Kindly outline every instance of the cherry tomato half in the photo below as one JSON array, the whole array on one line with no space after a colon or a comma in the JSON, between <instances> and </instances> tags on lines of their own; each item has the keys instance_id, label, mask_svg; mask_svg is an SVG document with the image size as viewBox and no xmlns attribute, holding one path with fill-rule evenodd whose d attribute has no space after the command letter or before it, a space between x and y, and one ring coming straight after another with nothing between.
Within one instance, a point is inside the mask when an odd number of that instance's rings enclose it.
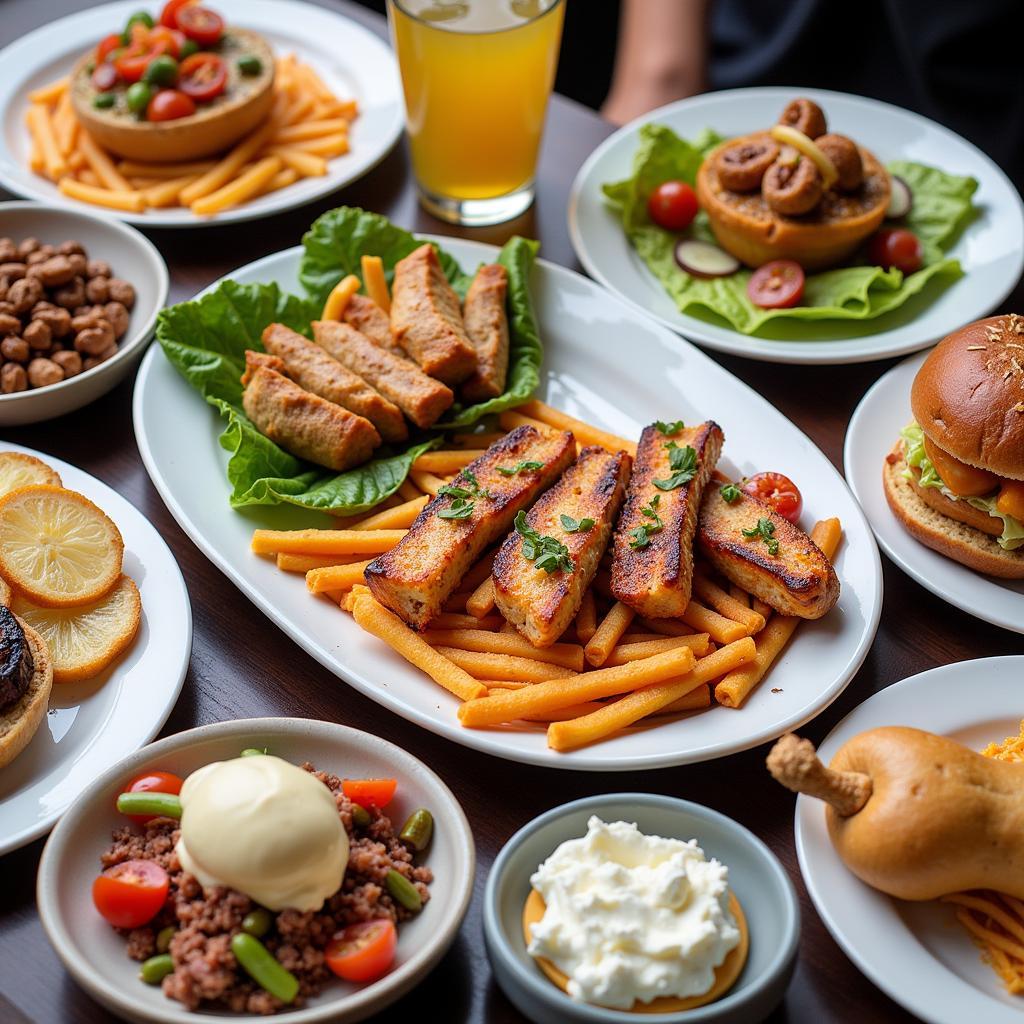
<instances>
[{"instance_id":1,"label":"cherry tomato half","mask_svg":"<svg viewBox=\"0 0 1024 1024\"><path fill-rule=\"evenodd\" d=\"M151 44L159 43L166 44L167 48L165 52L176 59L180 56L186 38L180 30L159 25L150 30L149 37Z\"/></svg>"},{"instance_id":2,"label":"cherry tomato half","mask_svg":"<svg viewBox=\"0 0 1024 1024\"><path fill-rule=\"evenodd\" d=\"M337 934L325 950L326 963L335 974L351 982L369 982L377 979L387 972L393 962L397 939L396 928L390 919L380 919L360 923L349 926Z\"/></svg>"},{"instance_id":3,"label":"cherry tomato half","mask_svg":"<svg viewBox=\"0 0 1024 1024\"><path fill-rule=\"evenodd\" d=\"M166 871L153 861L139 859L122 862L107 869L94 880L92 891L94 904L99 912L111 925L121 928L137 928L146 924L154 918L165 904L169 887L169 878Z\"/></svg>"},{"instance_id":4,"label":"cherry tomato half","mask_svg":"<svg viewBox=\"0 0 1024 1024\"><path fill-rule=\"evenodd\" d=\"M343 783L343 793L351 800L365 807L372 806L383 808L390 802L394 795L397 785L397 779L375 779L353 780L345 779Z\"/></svg>"},{"instance_id":5,"label":"cherry tomato half","mask_svg":"<svg viewBox=\"0 0 1024 1024\"><path fill-rule=\"evenodd\" d=\"M160 25L169 28L174 29L178 28L177 19L178 12L184 7L196 1L194 0L168 0L162 10L159 21Z\"/></svg>"},{"instance_id":6,"label":"cherry tomato half","mask_svg":"<svg viewBox=\"0 0 1024 1024\"><path fill-rule=\"evenodd\" d=\"M149 102L146 111L146 119L153 122L174 120L189 116L196 112L196 105L192 98L177 89L165 89L156 93Z\"/></svg>"},{"instance_id":7,"label":"cherry tomato half","mask_svg":"<svg viewBox=\"0 0 1024 1024\"><path fill-rule=\"evenodd\" d=\"M797 262L790 260L782 259L768 262L757 269L753 274L747 284L747 294L753 304L765 309L789 308L798 304L803 297L805 278L803 270Z\"/></svg>"},{"instance_id":8,"label":"cherry tomato half","mask_svg":"<svg viewBox=\"0 0 1024 1024\"><path fill-rule=\"evenodd\" d=\"M90 77L91 83L95 89L101 92L106 92L115 87L119 81L118 74L113 64L105 62L96 65Z\"/></svg>"},{"instance_id":9,"label":"cherry tomato half","mask_svg":"<svg viewBox=\"0 0 1024 1024\"><path fill-rule=\"evenodd\" d=\"M183 783L183 779L173 773L157 770L148 772L133 779L123 791L132 793L143 792L156 792L176 795L180 793ZM127 815L131 820L141 825L153 820L155 816L151 815Z\"/></svg>"},{"instance_id":10,"label":"cherry tomato half","mask_svg":"<svg viewBox=\"0 0 1024 1024\"><path fill-rule=\"evenodd\" d=\"M693 189L687 182L671 180L662 183L652 193L648 201L648 211L651 218L660 227L673 231L682 231L691 224L698 210L697 198Z\"/></svg>"},{"instance_id":11,"label":"cherry tomato half","mask_svg":"<svg viewBox=\"0 0 1024 1024\"><path fill-rule=\"evenodd\" d=\"M141 80L147 66L154 58L171 52L171 41L165 37L156 37L144 42L136 42L123 50L114 61L114 65L121 79L125 82L130 84Z\"/></svg>"},{"instance_id":12,"label":"cherry tomato half","mask_svg":"<svg viewBox=\"0 0 1024 1024\"><path fill-rule=\"evenodd\" d=\"M114 33L104 38L97 46L96 53L96 60L97 64L102 64L112 52L123 46L121 33Z\"/></svg>"},{"instance_id":13,"label":"cherry tomato half","mask_svg":"<svg viewBox=\"0 0 1024 1024\"><path fill-rule=\"evenodd\" d=\"M742 486L742 491L768 504L781 516L793 523L797 522L801 514L803 502L800 490L789 478L779 472L761 472L750 477Z\"/></svg>"},{"instance_id":14,"label":"cherry tomato half","mask_svg":"<svg viewBox=\"0 0 1024 1024\"><path fill-rule=\"evenodd\" d=\"M188 5L181 8L176 12L176 26L189 38L193 40L201 47L209 47L217 43L223 33L224 23L222 18L214 12L204 7Z\"/></svg>"},{"instance_id":15,"label":"cherry tomato half","mask_svg":"<svg viewBox=\"0 0 1024 1024\"><path fill-rule=\"evenodd\" d=\"M895 267L905 274L913 273L920 269L922 264L922 250L920 242L914 233L906 229L882 229L871 240L869 247L869 258L871 262L887 268Z\"/></svg>"},{"instance_id":16,"label":"cherry tomato half","mask_svg":"<svg viewBox=\"0 0 1024 1024\"><path fill-rule=\"evenodd\" d=\"M207 102L222 94L225 90L227 82L227 68L225 62L215 54L207 52L201 52L192 55L184 60L180 67L180 80L177 87L196 102Z\"/></svg>"}]
</instances>

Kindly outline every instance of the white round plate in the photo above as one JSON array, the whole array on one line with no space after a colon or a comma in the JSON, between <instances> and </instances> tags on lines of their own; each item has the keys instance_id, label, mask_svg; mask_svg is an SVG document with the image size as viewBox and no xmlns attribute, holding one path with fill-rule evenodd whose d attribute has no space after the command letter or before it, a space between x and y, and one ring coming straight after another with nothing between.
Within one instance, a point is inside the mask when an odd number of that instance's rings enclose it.
<instances>
[{"instance_id":1,"label":"white round plate","mask_svg":"<svg viewBox=\"0 0 1024 1024\"><path fill-rule=\"evenodd\" d=\"M26 749L0 773L0 854L9 852L44 834L98 775L151 740L163 726L180 693L188 666L192 639L192 617L187 589L174 557L156 529L140 511L104 483L58 458L21 446L0 442L0 451L17 451L40 458L60 474L64 486L83 494L102 508L119 527L124 541L124 572L136 582L142 599L142 619L136 639L126 653L96 679L53 686L47 716Z\"/></svg>"},{"instance_id":2,"label":"white round plate","mask_svg":"<svg viewBox=\"0 0 1024 1024\"><path fill-rule=\"evenodd\" d=\"M589 274L620 296L683 336L713 349L760 360L785 363L828 364L863 362L909 353L933 344L953 327L981 317L999 305L1017 283L1024 265L1024 206L1016 190L998 166L973 145L937 123L903 109L868 98L800 87L776 87L730 90L693 97L655 110L620 129L593 152L576 176L570 198L568 220L574 251ZM730 137L771 125L793 96L809 96L823 106L830 125L868 147L884 164L899 158L929 164L954 174L974 176L980 183L974 200L980 211L949 253L961 261L965 275L939 293L929 287L923 296L879 319L793 322L763 327L790 338L799 330L803 341L744 335L727 326L682 314L629 244L618 217L606 205L600 186L630 177L640 127L649 122L664 123L685 139L708 127Z\"/></svg>"},{"instance_id":3,"label":"white round plate","mask_svg":"<svg viewBox=\"0 0 1024 1024\"><path fill-rule=\"evenodd\" d=\"M229 509L225 451L216 442L224 424L155 346L142 363L134 395L134 423L141 454L154 483L183 529L215 564L274 622L326 667L380 704L453 741L513 760L563 768L609 770L652 768L709 759L752 747L812 718L836 698L861 664L877 627L881 597L880 559L866 520L837 471L809 440L769 404L702 353L636 313L587 278L541 260L530 282L546 351L540 395L563 410L626 436L638 436L641 425L659 419L714 417L726 433L725 472L748 473L764 468L780 469L804 486L805 524L834 514L840 517L847 533L836 566L843 589L838 607L822 620L802 625L782 659L740 712L723 707L655 728L639 729L585 749L560 754L548 749L543 730L514 728L472 731L457 724L457 702L329 603L311 598L300 575L279 573L272 561L250 554L252 528L330 525L330 517L292 508L249 509L244 515ZM251 264L231 275L236 282L278 282L284 290L296 291L301 248L295 247ZM436 240L467 269L495 257L494 246L441 237Z\"/></svg>"},{"instance_id":4,"label":"white round plate","mask_svg":"<svg viewBox=\"0 0 1024 1024\"><path fill-rule=\"evenodd\" d=\"M329 160L326 176L302 178L294 184L211 217L201 217L184 208L150 209L140 214L106 209L104 215L147 227L191 227L258 219L294 208L340 189L368 172L391 150L401 133L404 122L400 80L394 56L386 43L373 33L335 11L298 0L216 0L211 4L230 26L234 24L262 33L278 56L291 53L312 66L338 97L357 99L360 114L350 129L351 152ZM0 63L6 71L0 80L0 183L14 193L30 198L95 211L95 207L62 196L55 184L31 171L28 166L30 142L24 119L30 92L65 75L89 46L122 27L130 15L141 8L157 13L161 0L120 0L59 19L29 33L0 52Z\"/></svg>"},{"instance_id":5,"label":"white round plate","mask_svg":"<svg viewBox=\"0 0 1024 1024\"><path fill-rule=\"evenodd\" d=\"M899 431L914 419L910 406L910 392L913 381L927 354L920 354L904 361L884 374L863 397L852 417L847 431L844 448L845 475L863 509L883 550L908 575L937 596L972 616L1009 630L1024 634L1024 580L1005 580L981 574L930 549L910 535L892 512L885 497L882 476L884 460L899 438Z\"/></svg>"},{"instance_id":6,"label":"white round plate","mask_svg":"<svg viewBox=\"0 0 1024 1024\"><path fill-rule=\"evenodd\" d=\"M827 929L857 967L893 1000L929 1024L955 1024L983 1020L988 1024L1021 1024L1021 997L1009 995L993 970L981 961L979 950L956 921L951 908L937 902L914 903L896 900L862 883L842 864L828 836L822 802L801 795L796 801L795 840L802 875L813 902ZM1024 714L1024 656L972 660L938 668L907 678L872 696L843 719L819 748L819 755L827 764L842 744L866 729L893 725L910 726L952 738L976 750L1017 733Z\"/></svg>"}]
</instances>

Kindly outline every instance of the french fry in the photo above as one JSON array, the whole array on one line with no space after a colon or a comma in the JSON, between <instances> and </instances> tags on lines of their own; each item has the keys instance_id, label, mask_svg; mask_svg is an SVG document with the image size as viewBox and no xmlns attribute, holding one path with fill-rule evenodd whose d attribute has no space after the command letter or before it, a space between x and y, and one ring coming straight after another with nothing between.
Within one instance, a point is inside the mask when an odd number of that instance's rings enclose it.
<instances>
[{"instance_id":1,"label":"french fry","mask_svg":"<svg viewBox=\"0 0 1024 1024\"><path fill-rule=\"evenodd\" d=\"M348 514L338 514L334 511L327 510L328 514L332 516L335 528L344 529L354 529L378 513L371 511L365 511ZM402 503L401 498L396 494L392 494L373 507L380 511L384 511L392 508Z\"/></svg>"},{"instance_id":2,"label":"french fry","mask_svg":"<svg viewBox=\"0 0 1024 1024\"><path fill-rule=\"evenodd\" d=\"M347 119L336 118L320 121L309 121L299 124L293 124L280 128L270 140L273 145L286 145L290 143L320 138L348 131L349 123Z\"/></svg>"},{"instance_id":3,"label":"french fry","mask_svg":"<svg viewBox=\"0 0 1024 1024\"><path fill-rule=\"evenodd\" d=\"M763 616L767 623L772 615L774 610L765 602L760 599L761 598L752 597L751 605L754 610Z\"/></svg>"},{"instance_id":4,"label":"french fry","mask_svg":"<svg viewBox=\"0 0 1024 1024\"><path fill-rule=\"evenodd\" d=\"M601 709L607 705L597 701L587 701L560 709L532 715L526 716L524 721L546 723L557 722L579 718ZM488 696L501 691L490 690Z\"/></svg>"},{"instance_id":5,"label":"french fry","mask_svg":"<svg viewBox=\"0 0 1024 1024\"><path fill-rule=\"evenodd\" d=\"M719 643L730 643L750 634L753 631L743 624L727 618L691 599L684 612L682 618L683 622L697 630L709 633L712 639Z\"/></svg>"},{"instance_id":6,"label":"french fry","mask_svg":"<svg viewBox=\"0 0 1024 1024\"><path fill-rule=\"evenodd\" d=\"M511 692L471 701L459 708L459 720L465 727L486 727L522 718L528 715L543 714L585 701L595 700L627 692L684 675L693 669L695 661L692 649L683 647L625 665L599 669L565 678L554 679Z\"/></svg>"},{"instance_id":7,"label":"french fry","mask_svg":"<svg viewBox=\"0 0 1024 1024\"><path fill-rule=\"evenodd\" d=\"M342 609L351 613L354 609L355 601L362 596L368 596L372 597L370 590L367 586L360 584L353 587L351 590L344 592L340 600L339 604Z\"/></svg>"},{"instance_id":8,"label":"french fry","mask_svg":"<svg viewBox=\"0 0 1024 1024\"><path fill-rule=\"evenodd\" d=\"M459 587L464 590L476 588L490 577L496 552L491 551L486 553L474 563L463 577Z\"/></svg>"},{"instance_id":9,"label":"french fry","mask_svg":"<svg viewBox=\"0 0 1024 1024\"><path fill-rule=\"evenodd\" d=\"M312 593L321 593L329 591L336 591L343 592L364 581L364 571L372 560L368 560L345 565L339 565L312 569L306 573L306 582L308 590Z\"/></svg>"},{"instance_id":10,"label":"french fry","mask_svg":"<svg viewBox=\"0 0 1024 1024\"><path fill-rule=\"evenodd\" d=\"M320 530L316 529L284 531L257 529L253 534L251 549L255 554L275 554L279 553L333 555L364 554L378 554L391 549L405 536L407 530Z\"/></svg>"},{"instance_id":11,"label":"french fry","mask_svg":"<svg viewBox=\"0 0 1024 1024\"><path fill-rule=\"evenodd\" d=\"M282 122L284 126L292 126L302 121L310 115L316 105L316 99L311 94L290 94L290 103Z\"/></svg>"},{"instance_id":12,"label":"french fry","mask_svg":"<svg viewBox=\"0 0 1024 1024\"><path fill-rule=\"evenodd\" d=\"M467 601L472 592L460 592L450 596L441 608L443 612L465 613Z\"/></svg>"},{"instance_id":13,"label":"french fry","mask_svg":"<svg viewBox=\"0 0 1024 1024\"><path fill-rule=\"evenodd\" d=\"M193 174L154 183L141 188L146 201L147 206L156 208L167 207L179 204L181 191L197 179L198 175Z\"/></svg>"},{"instance_id":14,"label":"french fry","mask_svg":"<svg viewBox=\"0 0 1024 1024\"><path fill-rule=\"evenodd\" d=\"M58 145L51 116L47 108L41 104L33 102L30 106L26 115L26 119L31 136L41 155L47 176L54 181L58 181L68 174L69 167Z\"/></svg>"},{"instance_id":15,"label":"french fry","mask_svg":"<svg viewBox=\"0 0 1024 1024\"><path fill-rule=\"evenodd\" d=\"M584 645L590 641L597 629L596 614L596 604L592 590L588 588L584 593L575 620L575 628L577 637Z\"/></svg>"},{"instance_id":16,"label":"french fry","mask_svg":"<svg viewBox=\"0 0 1024 1024\"><path fill-rule=\"evenodd\" d=\"M110 157L96 142L88 132L82 130L79 134L78 145L88 164L97 176L104 187L112 191L132 191L131 185L124 176L118 171Z\"/></svg>"},{"instance_id":17,"label":"french fry","mask_svg":"<svg viewBox=\"0 0 1024 1024\"><path fill-rule=\"evenodd\" d=\"M500 615L486 616L482 618L478 618L470 614L465 614L441 612L432 619L428 625L429 630L447 630L466 629L477 630L497 630L506 622Z\"/></svg>"},{"instance_id":18,"label":"french fry","mask_svg":"<svg viewBox=\"0 0 1024 1024\"><path fill-rule=\"evenodd\" d=\"M98 188L103 187L98 177L92 169L86 166L78 170L75 174L76 179L84 184Z\"/></svg>"},{"instance_id":19,"label":"french fry","mask_svg":"<svg viewBox=\"0 0 1024 1024\"><path fill-rule=\"evenodd\" d=\"M360 531L388 529L406 529L410 527L420 512L425 506L428 500L427 496L421 496L371 515L357 523L353 524L347 528Z\"/></svg>"},{"instance_id":20,"label":"french fry","mask_svg":"<svg viewBox=\"0 0 1024 1024\"><path fill-rule=\"evenodd\" d=\"M60 152L66 159L76 146L79 129L79 123L74 114L69 91L65 90L58 101L54 117L55 134Z\"/></svg>"},{"instance_id":21,"label":"french fry","mask_svg":"<svg viewBox=\"0 0 1024 1024\"><path fill-rule=\"evenodd\" d=\"M553 749L563 751L592 743L653 714L683 697L690 692L740 665L752 661L756 654L755 642L749 637L745 637L697 661L692 669L680 678L671 679L637 689L616 701L586 716L567 722L551 723L547 733L548 745Z\"/></svg>"},{"instance_id":22,"label":"french fry","mask_svg":"<svg viewBox=\"0 0 1024 1024\"><path fill-rule=\"evenodd\" d=\"M204 174L216 165L214 160L208 160L173 163L148 163L126 160L120 160L116 166L119 173L128 178L136 176L171 180L187 176Z\"/></svg>"},{"instance_id":23,"label":"french fry","mask_svg":"<svg viewBox=\"0 0 1024 1024\"><path fill-rule=\"evenodd\" d=\"M402 657L423 671L448 691L463 700L483 697L487 691L485 686L478 682L411 631L396 615L370 597L360 596L354 603L353 614L357 623L364 629L385 642Z\"/></svg>"},{"instance_id":24,"label":"french fry","mask_svg":"<svg viewBox=\"0 0 1024 1024\"><path fill-rule=\"evenodd\" d=\"M524 415L516 410L507 410L500 413L498 417L499 426L505 431L510 431L519 426L532 426L543 434L555 433L554 428L540 421Z\"/></svg>"},{"instance_id":25,"label":"french fry","mask_svg":"<svg viewBox=\"0 0 1024 1024\"><path fill-rule=\"evenodd\" d=\"M623 450L635 457L637 446L635 442L602 430L568 415L537 400L532 400L517 408L520 413L542 422L555 429L571 431L581 444L601 446L612 452Z\"/></svg>"},{"instance_id":26,"label":"french fry","mask_svg":"<svg viewBox=\"0 0 1024 1024\"><path fill-rule=\"evenodd\" d=\"M360 288L359 278L353 274L349 274L337 283L328 296L321 315L321 320L340 320L350 299Z\"/></svg>"},{"instance_id":27,"label":"french fry","mask_svg":"<svg viewBox=\"0 0 1024 1024\"><path fill-rule=\"evenodd\" d=\"M432 627L420 635L434 647L457 648L462 651L510 655L561 666L579 673L584 667L583 649L578 645L558 642L544 649L535 648L529 641L519 635L475 629L440 629Z\"/></svg>"},{"instance_id":28,"label":"french fry","mask_svg":"<svg viewBox=\"0 0 1024 1024\"><path fill-rule=\"evenodd\" d=\"M419 489L432 497L436 497L441 487L445 486L446 481L429 472L414 470L410 470L408 476Z\"/></svg>"},{"instance_id":29,"label":"french fry","mask_svg":"<svg viewBox=\"0 0 1024 1024\"><path fill-rule=\"evenodd\" d=\"M361 259L362 278L367 295L386 313L390 313L390 297L384 272L382 259L378 256L363 255Z\"/></svg>"},{"instance_id":30,"label":"french fry","mask_svg":"<svg viewBox=\"0 0 1024 1024\"><path fill-rule=\"evenodd\" d=\"M576 672L562 666L514 655L485 652L467 651L452 647L440 645L434 648L452 662L476 678L489 679L503 678L523 682L540 682L577 676Z\"/></svg>"},{"instance_id":31,"label":"french fry","mask_svg":"<svg viewBox=\"0 0 1024 1024\"><path fill-rule=\"evenodd\" d=\"M749 636L758 633L765 625L764 617L750 608L748 604L737 600L724 590L702 574L696 574L693 580L693 591L714 610L726 618L742 624L747 628Z\"/></svg>"},{"instance_id":32,"label":"french fry","mask_svg":"<svg viewBox=\"0 0 1024 1024\"><path fill-rule=\"evenodd\" d=\"M317 97L324 100L335 100L334 95L311 65L297 62L294 66L294 73L297 79L301 82Z\"/></svg>"},{"instance_id":33,"label":"french fry","mask_svg":"<svg viewBox=\"0 0 1024 1024\"><path fill-rule=\"evenodd\" d=\"M327 173L327 161L322 157L287 146L272 146L266 152L270 155L278 156L286 166L305 177L322 176Z\"/></svg>"},{"instance_id":34,"label":"french fry","mask_svg":"<svg viewBox=\"0 0 1024 1024\"><path fill-rule=\"evenodd\" d=\"M278 553L276 557L276 565L279 570L291 572L300 572L304 575L314 569L350 564L363 560L363 556L313 555L282 553Z\"/></svg>"},{"instance_id":35,"label":"french fry","mask_svg":"<svg viewBox=\"0 0 1024 1024\"><path fill-rule=\"evenodd\" d=\"M109 190L80 182L68 176L60 179L58 186L61 193L71 198L96 205L133 212L142 212L147 204L142 192L132 191L126 192Z\"/></svg>"},{"instance_id":36,"label":"french fry","mask_svg":"<svg viewBox=\"0 0 1024 1024\"><path fill-rule=\"evenodd\" d=\"M604 664L610 666L621 665L685 646L693 649L695 657L702 658L707 652L709 638L707 632L680 637L662 637L655 640L621 643L613 649Z\"/></svg>"},{"instance_id":37,"label":"french fry","mask_svg":"<svg viewBox=\"0 0 1024 1024\"><path fill-rule=\"evenodd\" d=\"M45 173L45 164L40 147L34 138L30 138L30 144L29 167L35 173L41 175ZM69 160L69 167L71 166Z\"/></svg>"},{"instance_id":38,"label":"french fry","mask_svg":"<svg viewBox=\"0 0 1024 1024\"><path fill-rule=\"evenodd\" d=\"M250 162L263 146L278 125L273 113L265 124L236 145L196 181L182 192L181 200L184 205L190 206L200 199L214 194L232 180L245 165Z\"/></svg>"},{"instance_id":39,"label":"french fry","mask_svg":"<svg viewBox=\"0 0 1024 1024\"><path fill-rule=\"evenodd\" d=\"M635 617L635 611L617 600L599 625L591 638L586 644L585 653L586 660L593 666L602 666Z\"/></svg>"},{"instance_id":40,"label":"french fry","mask_svg":"<svg viewBox=\"0 0 1024 1024\"><path fill-rule=\"evenodd\" d=\"M396 493L402 498L408 501L414 500L420 498L424 494L411 481L405 480L399 487Z\"/></svg>"},{"instance_id":41,"label":"french fry","mask_svg":"<svg viewBox=\"0 0 1024 1024\"><path fill-rule=\"evenodd\" d=\"M31 104L51 105L58 102L69 86L69 77L64 77L30 92L28 97Z\"/></svg>"},{"instance_id":42,"label":"french fry","mask_svg":"<svg viewBox=\"0 0 1024 1024\"><path fill-rule=\"evenodd\" d=\"M282 167L269 181L263 188L253 195L265 195L286 187L296 182L301 177L300 173L293 168L289 167Z\"/></svg>"},{"instance_id":43,"label":"french fry","mask_svg":"<svg viewBox=\"0 0 1024 1024\"><path fill-rule=\"evenodd\" d=\"M652 632L668 636L680 636L692 634L697 631L679 620L671 619L652 619L640 618L638 623Z\"/></svg>"},{"instance_id":44,"label":"french fry","mask_svg":"<svg viewBox=\"0 0 1024 1024\"><path fill-rule=\"evenodd\" d=\"M264 191L272 179L282 169L282 160L276 156L269 156L260 160L252 167L220 188L190 202L189 207L197 215L211 215L240 204ZM184 202L187 193L197 185L198 181L183 190L181 194Z\"/></svg>"},{"instance_id":45,"label":"french fry","mask_svg":"<svg viewBox=\"0 0 1024 1024\"><path fill-rule=\"evenodd\" d=\"M453 450L431 451L425 452L416 458L412 464L412 470L444 475L457 473L477 458L484 454L484 450L465 449L457 451Z\"/></svg>"},{"instance_id":46,"label":"french fry","mask_svg":"<svg viewBox=\"0 0 1024 1024\"><path fill-rule=\"evenodd\" d=\"M76 172L86 167L86 163L85 158L77 147L77 140L76 147L72 153L67 158L68 165L71 170Z\"/></svg>"},{"instance_id":47,"label":"french fry","mask_svg":"<svg viewBox=\"0 0 1024 1024\"><path fill-rule=\"evenodd\" d=\"M297 149L307 153L328 158L343 155L349 151L349 142L347 133L338 133L317 138L290 143L289 148Z\"/></svg>"},{"instance_id":48,"label":"french fry","mask_svg":"<svg viewBox=\"0 0 1024 1024\"><path fill-rule=\"evenodd\" d=\"M712 706L711 690L708 685L702 685L675 701L660 709L655 715L666 715L703 709Z\"/></svg>"},{"instance_id":49,"label":"french fry","mask_svg":"<svg viewBox=\"0 0 1024 1024\"><path fill-rule=\"evenodd\" d=\"M729 583L729 595L735 600L746 607L751 607L751 595L745 591L735 583Z\"/></svg>"}]
</instances>

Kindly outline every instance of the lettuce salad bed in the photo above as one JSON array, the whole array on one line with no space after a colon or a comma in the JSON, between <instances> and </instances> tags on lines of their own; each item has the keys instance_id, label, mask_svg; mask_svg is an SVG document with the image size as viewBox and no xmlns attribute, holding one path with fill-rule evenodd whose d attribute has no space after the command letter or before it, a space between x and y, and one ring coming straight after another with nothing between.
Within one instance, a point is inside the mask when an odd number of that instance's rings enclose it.
<instances>
[{"instance_id":1,"label":"lettuce salad bed","mask_svg":"<svg viewBox=\"0 0 1024 1024\"><path fill-rule=\"evenodd\" d=\"M528 281L539 243L516 236L506 243L497 258L509 274L508 303L510 354L506 391L500 396L470 407L453 406L443 423L412 438L407 446L379 448L372 462L339 474L296 458L261 434L242 410L242 378L246 349L262 351L261 333L269 323L280 322L309 338L311 321L318 318L331 288L350 273L360 276L360 259L363 254L381 256L389 284L396 263L423 242L378 214L344 206L321 216L304 236L300 272L304 295L285 294L276 283L242 285L228 279L203 297L166 308L159 315L155 334L170 363L227 421L219 442L230 454L227 468L232 508L285 503L348 515L370 509L399 489L417 455L440 444L440 427L469 427L483 417L524 403L537 387L543 350L529 295ZM456 292L463 298L472 278L448 253L438 249L443 269Z\"/></svg>"},{"instance_id":2,"label":"lettuce salad bed","mask_svg":"<svg viewBox=\"0 0 1024 1024\"><path fill-rule=\"evenodd\" d=\"M745 269L727 277L708 280L697 279L678 268L672 251L679 236L654 225L647 213L647 200L654 189L665 180L678 179L693 183L705 155L726 138L708 129L692 140L683 139L665 125L648 124L642 127L631 178L602 186L606 198L619 216L631 244L683 313L705 318L719 318L741 333L753 334L769 321L799 321L835 319L870 320L900 307L935 279L950 282L963 274L959 261L945 255L974 212L972 201L978 183L972 178L952 175L925 165L903 161L890 162L886 169L904 179L913 191L913 207L903 223L922 241L923 267L911 275L873 265L846 266L807 275L803 304L789 309L761 309L750 302L745 289L751 273ZM689 230L692 237L716 243L703 210Z\"/></svg>"}]
</instances>

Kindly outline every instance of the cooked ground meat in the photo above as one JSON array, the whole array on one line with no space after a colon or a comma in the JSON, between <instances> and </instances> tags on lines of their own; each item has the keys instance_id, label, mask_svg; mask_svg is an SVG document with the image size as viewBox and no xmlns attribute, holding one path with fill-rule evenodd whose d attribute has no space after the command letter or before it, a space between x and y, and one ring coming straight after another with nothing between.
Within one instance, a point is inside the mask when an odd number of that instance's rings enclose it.
<instances>
[{"instance_id":1,"label":"cooked ground meat","mask_svg":"<svg viewBox=\"0 0 1024 1024\"><path fill-rule=\"evenodd\" d=\"M130 825L114 831L112 846L100 857L104 868L131 859L153 860L169 872L170 886L166 906L148 926L124 932L128 956L141 962L156 953L156 934L169 924L177 929L169 948L176 969L162 981L164 994L191 1009L220 1009L257 1014L274 1014L285 1005L258 986L239 968L230 948L231 937L241 930L242 920L257 904L238 891L219 887L204 891L195 878L182 870L174 849L180 834L177 821L157 818L140 831ZM414 865L412 852L401 842L388 816L371 807L371 823L361 830L352 823L352 803L342 792L342 779L306 764L302 765L331 789L350 842L349 859L341 889L316 912L285 910L275 914L273 928L262 940L282 965L299 979L299 994L293 1006L318 993L332 976L326 965L323 950L336 933L348 925L386 917L398 923L414 915L391 899L383 883L388 870L395 869L413 882L425 904L429 898L430 868Z\"/></svg>"}]
</instances>

